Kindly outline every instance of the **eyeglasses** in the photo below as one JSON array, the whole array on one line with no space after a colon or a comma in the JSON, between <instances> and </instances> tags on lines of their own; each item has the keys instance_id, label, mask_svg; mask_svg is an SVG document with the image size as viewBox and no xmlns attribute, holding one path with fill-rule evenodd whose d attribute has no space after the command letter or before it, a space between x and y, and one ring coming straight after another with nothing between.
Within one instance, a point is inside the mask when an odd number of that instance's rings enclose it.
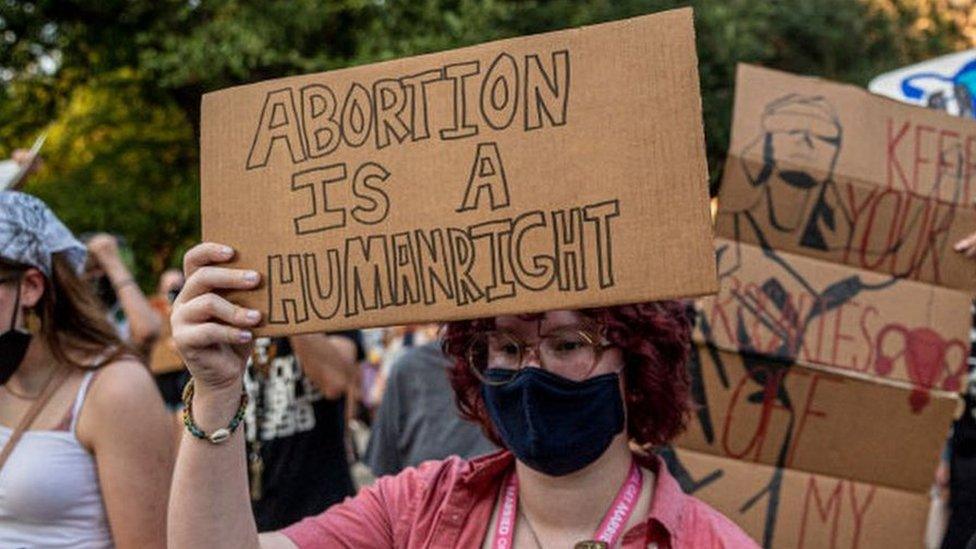
<instances>
[{"instance_id":1,"label":"eyeglasses","mask_svg":"<svg viewBox=\"0 0 976 549\"><path fill-rule=\"evenodd\" d=\"M497 386L509 383L523 367L530 352L534 352L539 366L555 374L578 381L589 377L606 349L612 347L600 334L599 330L592 330L576 328L559 328L544 335L534 344L527 344L514 334L503 330L493 330L476 335L469 345L467 355L469 367L482 383Z\"/></svg>"}]
</instances>

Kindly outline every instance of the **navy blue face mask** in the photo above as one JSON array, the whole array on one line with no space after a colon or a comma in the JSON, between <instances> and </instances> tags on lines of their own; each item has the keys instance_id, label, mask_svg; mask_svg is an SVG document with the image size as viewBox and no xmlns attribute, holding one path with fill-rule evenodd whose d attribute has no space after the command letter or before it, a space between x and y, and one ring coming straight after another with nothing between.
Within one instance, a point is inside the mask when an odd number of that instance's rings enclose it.
<instances>
[{"instance_id":1,"label":"navy blue face mask","mask_svg":"<svg viewBox=\"0 0 976 549\"><path fill-rule=\"evenodd\" d=\"M535 470L551 476L563 476L579 470L592 463L606 451L614 437L624 429L625 418L618 374L613 373L596 376L582 381L574 381L539 368L522 368L512 379L510 372L489 368L485 373L490 381L512 380L504 385L482 384L482 394L489 414L504 444L519 460Z\"/></svg>"}]
</instances>

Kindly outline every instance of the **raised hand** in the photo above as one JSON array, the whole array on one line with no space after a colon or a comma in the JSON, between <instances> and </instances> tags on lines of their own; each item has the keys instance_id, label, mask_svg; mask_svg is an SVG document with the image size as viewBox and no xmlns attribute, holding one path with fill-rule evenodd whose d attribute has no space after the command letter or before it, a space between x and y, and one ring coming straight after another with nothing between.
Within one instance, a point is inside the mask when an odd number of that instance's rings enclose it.
<instances>
[{"instance_id":1,"label":"raised hand","mask_svg":"<svg viewBox=\"0 0 976 549\"><path fill-rule=\"evenodd\" d=\"M234 252L230 247L214 243L202 243L189 250L184 257L185 285L174 302L171 319L173 338L178 351L194 377L197 392L210 391L218 392L228 389L239 390L245 364L253 344L252 328L261 321L260 312L232 304L218 293L227 290L245 290L254 288L261 282L258 272L217 266L232 259Z\"/></svg>"}]
</instances>

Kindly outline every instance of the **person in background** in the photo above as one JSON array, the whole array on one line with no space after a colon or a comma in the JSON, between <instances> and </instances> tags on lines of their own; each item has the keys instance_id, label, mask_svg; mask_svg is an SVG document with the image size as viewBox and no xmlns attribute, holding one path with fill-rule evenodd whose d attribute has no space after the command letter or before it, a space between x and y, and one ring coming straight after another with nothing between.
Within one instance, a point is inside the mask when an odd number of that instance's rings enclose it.
<instances>
[{"instance_id":1,"label":"person in background","mask_svg":"<svg viewBox=\"0 0 976 549\"><path fill-rule=\"evenodd\" d=\"M378 380L382 363L385 353L385 336L386 328L368 328L361 330L366 355L361 364L361 387L360 392L363 405L368 411L368 423L372 424L372 418L380 404L381 400L375 400L373 390Z\"/></svg>"},{"instance_id":2,"label":"person in background","mask_svg":"<svg viewBox=\"0 0 976 549\"><path fill-rule=\"evenodd\" d=\"M0 547L94 548L113 547L161 548L166 546L165 515L172 469L173 444L171 424L147 369L116 335L90 286L81 277L87 250L39 199L19 192L0 191L0 447Z\"/></svg>"},{"instance_id":3,"label":"person in background","mask_svg":"<svg viewBox=\"0 0 976 549\"><path fill-rule=\"evenodd\" d=\"M27 179L43 165L43 161L38 152L25 149L15 149L11 155L10 161L0 162L0 191L5 190L18 190ZM12 171L10 162L16 167L16 171Z\"/></svg>"},{"instance_id":4,"label":"person in background","mask_svg":"<svg viewBox=\"0 0 976 549\"><path fill-rule=\"evenodd\" d=\"M936 485L944 490L948 488L949 518L942 544L943 549L966 549L974 543L966 543L976 535L976 368L976 327L971 331L971 346L969 364L970 373L968 382L963 392L965 407L964 413L954 422L947 446L936 473ZM955 251L970 259L976 260L976 232L957 242L954 247ZM976 309L974 309L973 320L976 326Z\"/></svg>"},{"instance_id":5,"label":"person in background","mask_svg":"<svg viewBox=\"0 0 976 549\"><path fill-rule=\"evenodd\" d=\"M182 406L182 389L189 377L173 341L169 320L171 313L172 303L184 283L182 272L176 269L168 269L161 274L157 287L157 292L149 299L149 303L159 318L163 320L159 335L151 349L149 357L149 366L167 406L171 411L179 411Z\"/></svg>"},{"instance_id":6,"label":"person in background","mask_svg":"<svg viewBox=\"0 0 976 549\"><path fill-rule=\"evenodd\" d=\"M109 320L115 327L121 339L129 344L143 357L147 356L152 345L160 333L162 320L156 313L122 259L117 239L113 236L105 233L98 233L83 238L87 246L89 257L85 276L95 287L97 294L108 311Z\"/></svg>"},{"instance_id":7,"label":"person in background","mask_svg":"<svg viewBox=\"0 0 976 549\"><path fill-rule=\"evenodd\" d=\"M386 388L387 382L391 374L392 365L398 360L401 355L415 346L419 346L436 339L438 326L434 324L410 324L412 325L394 326L385 329L384 338L384 350L378 372L371 386L367 401L377 403L382 402Z\"/></svg>"},{"instance_id":8,"label":"person in background","mask_svg":"<svg viewBox=\"0 0 976 549\"><path fill-rule=\"evenodd\" d=\"M171 305L179 293L184 283L183 273L178 269L167 269L161 275L157 287L157 292L156 297Z\"/></svg>"},{"instance_id":9,"label":"person in background","mask_svg":"<svg viewBox=\"0 0 976 549\"><path fill-rule=\"evenodd\" d=\"M176 441L178 442L182 432L182 390L189 379L189 375L176 349L172 336L170 322L172 303L183 284L183 275L179 269L168 269L162 273L158 282L156 294L149 298L150 304L162 322L159 336L151 347L148 360L150 369L162 397L174 420Z\"/></svg>"},{"instance_id":10,"label":"person in background","mask_svg":"<svg viewBox=\"0 0 976 549\"><path fill-rule=\"evenodd\" d=\"M330 334L317 333L283 338L258 338L244 380L248 401L244 416L247 444L248 474L253 515L258 528L262 531L279 529L305 516L318 513L354 494L355 490L350 472L345 435L346 391L357 379L357 362L363 355L360 333L353 331Z\"/></svg>"},{"instance_id":11,"label":"person in background","mask_svg":"<svg viewBox=\"0 0 976 549\"><path fill-rule=\"evenodd\" d=\"M951 449L949 464L950 487L949 492L949 502L950 514L946 536L943 541L943 549L967 547L967 539L976 539L976 379L971 379L969 389L964 396L965 404L965 411L955 423L952 434Z\"/></svg>"},{"instance_id":12,"label":"person in background","mask_svg":"<svg viewBox=\"0 0 976 549\"><path fill-rule=\"evenodd\" d=\"M442 459L455 455L469 459L499 449L488 440L476 424L462 419L457 410L449 381L450 370L455 366L441 350L439 341L432 341L417 347L407 348L392 364L381 404L375 417L364 461L376 476L397 474L407 467L415 466L427 460Z\"/></svg>"},{"instance_id":13,"label":"person in background","mask_svg":"<svg viewBox=\"0 0 976 549\"><path fill-rule=\"evenodd\" d=\"M691 328L683 306L676 302L643 303L574 311L566 310L447 323L444 338L446 352L455 362L450 381L462 415L480 424L488 437L506 450L469 461L456 458L429 462L380 479L351 499L281 531L260 536L247 506L243 453L244 441L232 419L241 406L240 384L246 358L251 351L252 328L261 322L260 312L236 306L219 295L227 291L255 289L260 283L260 273L219 266L233 258L234 250L216 243L201 243L185 256L186 286L174 306L174 337L192 375L188 422L191 433L183 436L175 474L169 518L171 543L176 547L322 548L453 547L602 547L646 548L758 547L738 526L699 500L683 493L661 459L649 452L680 433L691 407L687 366ZM642 451L631 452L631 441Z\"/></svg>"},{"instance_id":14,"label":"person in background","mask_svg":"<svg viewBox=\"0 0 976 549\"><path fill-rule=\"evenodd\" d=\"M976 370L970 373L968 386L963 394L964 411L954 423L946 449L937 474L937 481L943 490L948 492L948 502L949 514L941 549L968 549L976 535Z\"/></svg>"}]
</instances>

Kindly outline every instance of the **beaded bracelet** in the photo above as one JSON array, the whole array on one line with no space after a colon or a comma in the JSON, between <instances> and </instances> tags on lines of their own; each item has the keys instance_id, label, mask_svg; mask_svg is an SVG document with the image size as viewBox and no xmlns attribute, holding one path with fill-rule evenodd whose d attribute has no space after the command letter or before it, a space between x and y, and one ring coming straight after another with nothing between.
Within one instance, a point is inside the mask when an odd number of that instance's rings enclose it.
<instances>
[{"instance_id":1,"label":"beaded bracelet","mask_svg":"<svg viewBox=\"0 0 976 549\"><path fill-rule=\"evenodd\" d=\"M228 440L238 427L243 419L248 402L248 396L246 391L242 391L240 405L236 413L229 423L227 427L218 429L209 435L198 426L193 419L192 410L192 399L194 392L194 380L191 376L183 391L183 398L184 408L182 414L183 422L186 428L194 437L208 441L214 444L218 444Z\"/></svg>"}]
</instances>

